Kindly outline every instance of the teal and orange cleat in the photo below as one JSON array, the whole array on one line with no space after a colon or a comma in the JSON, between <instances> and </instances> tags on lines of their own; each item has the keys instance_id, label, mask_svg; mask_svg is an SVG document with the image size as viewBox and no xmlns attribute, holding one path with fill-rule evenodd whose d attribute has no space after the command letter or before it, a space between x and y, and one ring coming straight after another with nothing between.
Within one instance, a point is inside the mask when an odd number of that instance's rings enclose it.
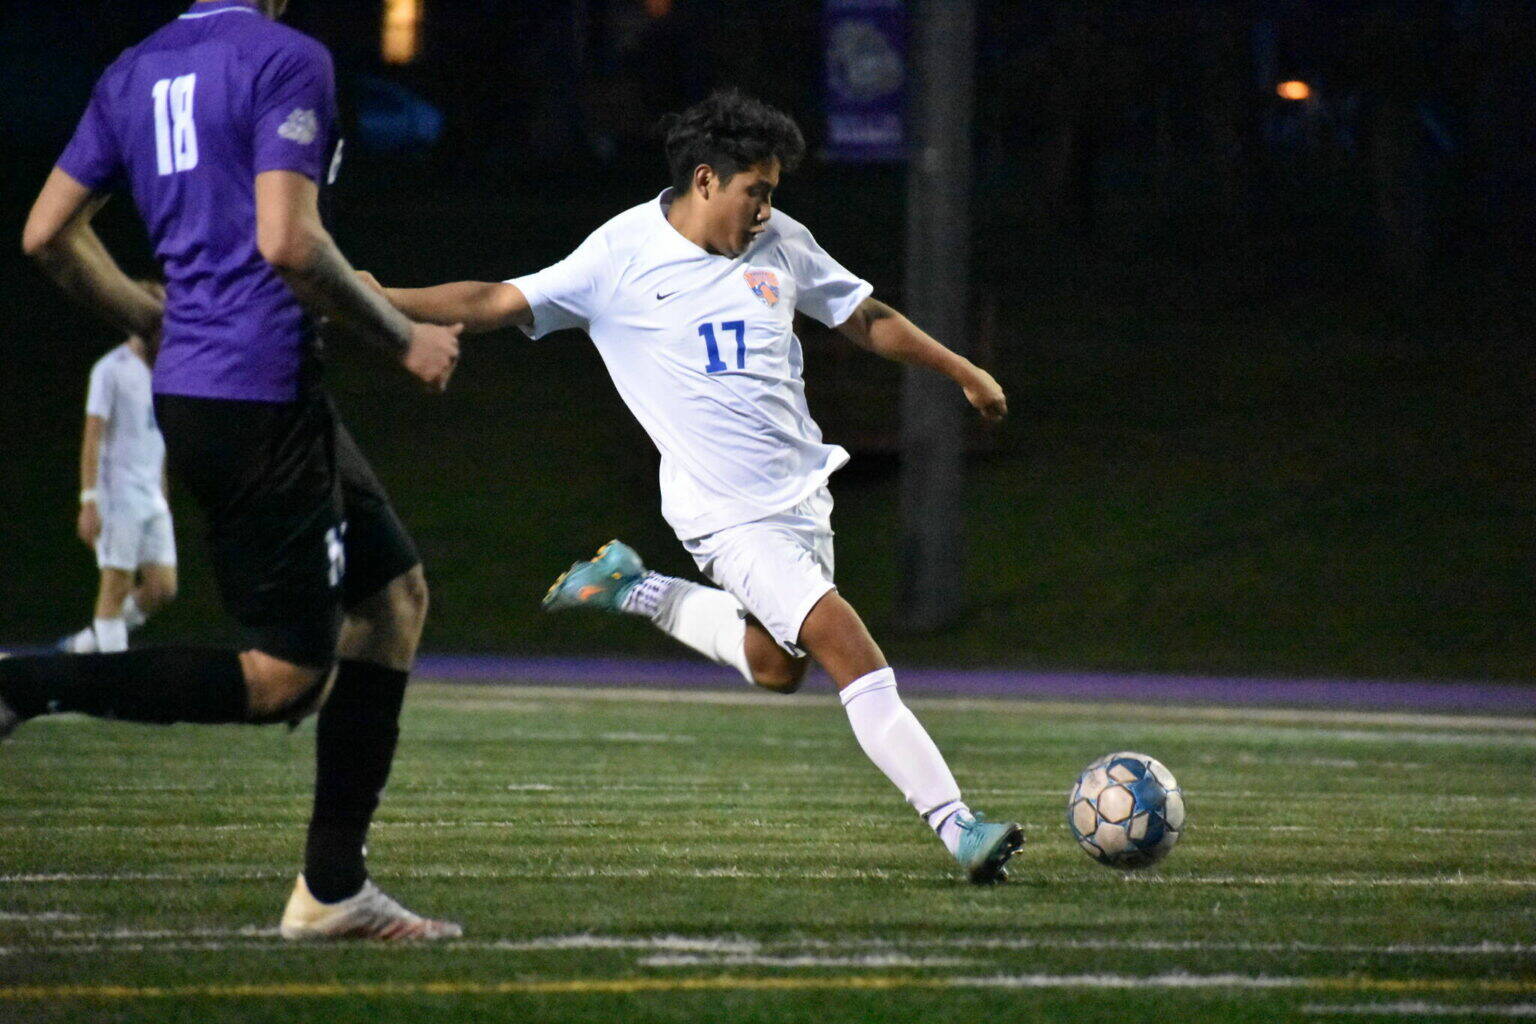
<instances>
[{"instance_id":1,"label":"teal and orange cleat","mask_svg":"<svg viewBox=\"0 0 1536 1024\"><path fill-rule=\"evenodd\" d=\"M1006 862L1025 845L1021 826L1015 822L986 822L982 814L961 817L957 822L961 831L956 857L973 884L988 885L1007 881Z\"/></svg>"},{"instance_id":2,"label":"teal and orange cleat","mask_svg":"<svg viewBox=\"0 0 1536 1024\"><path fill-rule=\"evenodd\" d=\"M620 610L625 593L646 574L646 570L638 554L620 540L612 540L600 548L591 560L576 563L552 583L542 601L543 610L552 612L571 608L584 607L616 612Z\"/></svg>"}]
</instances>

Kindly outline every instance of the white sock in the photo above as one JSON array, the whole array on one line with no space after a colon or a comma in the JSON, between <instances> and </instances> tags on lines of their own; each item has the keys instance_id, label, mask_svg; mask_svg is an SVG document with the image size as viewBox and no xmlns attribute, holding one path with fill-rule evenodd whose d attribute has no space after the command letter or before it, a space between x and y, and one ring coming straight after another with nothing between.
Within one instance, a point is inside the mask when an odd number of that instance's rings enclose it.
<instances>
[{"instance_id":1,"label":"white sock","mask_svg":"<svg viewBox=\"0 0 1536 1024\"><path fill-rule=\"evenodd\" d=\"M128 634L127 626L122 617L94 618L93 625L97 651L101 653L111 653L125 651L128 646L127 640Z\"/></svg>"},{"instance_id":2,"label":"white sock","mask_svg":"<svg viewBox=\"0 0 1536 1024\"><path fill-rule=\"evenodd\" d=\"M887 667L858 678L839 693L856 738L869 758L887 776L954 854L959 836L957 818L970 812L961 799L959 788L943 757L921 724L899 697L894 672Z\"/></svg>"},{"instance_id":3,"label":"white sock","mask_svg":"<svg viewBox=\"0 0 1536 1024\"><path fill-rule=\"evenodd\" d=\"M130 593L123 602L121 615L129 631L140 628L147 620L148 616L139 606L134 595Z\"/></svg>"},{"instance_id":4,"label":"white sock","mask_svg":"<svg viewBox=\"0 0 1536 1024\"><path fill-rule=\"evenodd\" d=\"M646 616L660 629L687 646L719 664L735 668L749 683L754 681L745 650L745 611L739 602L725 591L650 571L624 595L621 611Z\"/></svg>"},{"instance_id":5,"label":"white sock","mask_svg":"<svg viewBox=\"0 0 1536 1024\"><path fill-rule=\"evenodd\" d=\"M80 654L97 653L96 635L92 627L87 627L68 638L65 646L68 653Z\"/></svg>"}]
</instances>

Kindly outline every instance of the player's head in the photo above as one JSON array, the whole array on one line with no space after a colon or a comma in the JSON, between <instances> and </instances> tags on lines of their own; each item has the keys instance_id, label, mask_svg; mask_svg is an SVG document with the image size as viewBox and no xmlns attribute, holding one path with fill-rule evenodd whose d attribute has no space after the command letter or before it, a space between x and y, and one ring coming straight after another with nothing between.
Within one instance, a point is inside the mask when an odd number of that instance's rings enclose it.
<instances>
[{"instance_id":1,"label":"player's head","mask_svg":"<svg viewBox=\"0 0 1536 1024\"><path fill-rule=\"evenodd\" d=\"M724 90L663 121L666 153L676 198L687 197L702 204L710 248L730 257L739 256L762 229L771 213L771 196L782 172L793 171L804 155L805 143L799 128L788 114L734 90Z\"/></svg>"}]
</instances>

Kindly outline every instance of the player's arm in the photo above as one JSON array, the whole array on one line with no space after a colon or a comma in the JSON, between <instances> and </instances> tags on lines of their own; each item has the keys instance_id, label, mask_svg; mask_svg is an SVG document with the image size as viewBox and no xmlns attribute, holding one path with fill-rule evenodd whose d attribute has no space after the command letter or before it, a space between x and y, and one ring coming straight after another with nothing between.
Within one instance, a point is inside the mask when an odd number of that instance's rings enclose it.
<instances>
[{"instance_id":1,"label":"player's arm","mask_svg":"<svg viewBox=\"0 0 1536 1024\"><path fill-rule=\"evenodd\" d=\"M323 225L318 210L318 185L308 177L294 171L272 170L256 175L257 244L263 258L279 273L311 313L331 318L401 362L408 371L438 391L445 388L457 362L459 325L445 326L413 322L361 282Z\"/></svg>"},{"instance_id":2,"label":"player's arm","mask_svg":"<svg viewBox=\"0 0 1536 1024\"><path fill-rule=\"evenodd\" d=\"M100 416L89 413L85 418L81 447L79 472L80 484L80 505L77 521L77 535L88 546L93 546L101 531L101 521L97 491L100 449L106 426L106 420Z\"/></svg>"},{"instance_id":3,"label":"player's arm","mask_svg":"<svg viewBox=\"0 0 1536 1024\"><path fill-rule=\"evenodd\" d=\"M439 324L463 324L466 333L480 333L510 326L526 327L532 325L533 318L529 303L523 292L512 283L463 281L422 288L385 288L370 274L359 271L359 276L368 286L381 294L398 310L412 319Z\"/></svg>"},{"instance_id":4,"label":"player's arm","mask_svg":"<svg viewBox=\"0 0 1536 1024\"><path fill-rule=\"evenodd\" d=\"M107 194L93 192L57 167L52 170L34 204L23 231L22 249L72 298L126 332L148 337L159 331L164 305L127 276L108 252L91 225L92 218L107 200Z\"/></svg>"},{"instance_id":5,"label":"player's arm","mask_svg":"<svg viewBox=\"0 0 1536 1024\"><path fill-rule=\"evenodd\" d=\"M890 360L933 370L948 377L961 387L968 401L988 420L1001 420L1007 413L1006 396L992 375L938 342L893 308L871 297L861 303L850 318L836 329L858 346Z\"/></svg>"}]
</instances>

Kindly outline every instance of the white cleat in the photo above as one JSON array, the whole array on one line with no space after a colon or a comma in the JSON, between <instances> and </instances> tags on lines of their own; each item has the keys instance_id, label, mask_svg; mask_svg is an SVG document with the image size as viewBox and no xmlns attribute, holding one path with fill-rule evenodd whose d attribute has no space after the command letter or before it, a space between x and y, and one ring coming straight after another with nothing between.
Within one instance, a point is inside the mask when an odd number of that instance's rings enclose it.
<instances>
[{"instance_id":1,"label":"white cleat","mask_svg":"<svg viewBox=\"0 0 1536 1024\"><path fill-rule=\"evenodd\" d=\"M377 887L370 879L358 894L337 903L326 904L314 899L301 873L285 909L280 926L282 938L295 941L314 940L358 939L387 941L426 941L456 938L462 935L462 928L455 923L424 918L408 910Z\"/></svg>"}]
</instances>

